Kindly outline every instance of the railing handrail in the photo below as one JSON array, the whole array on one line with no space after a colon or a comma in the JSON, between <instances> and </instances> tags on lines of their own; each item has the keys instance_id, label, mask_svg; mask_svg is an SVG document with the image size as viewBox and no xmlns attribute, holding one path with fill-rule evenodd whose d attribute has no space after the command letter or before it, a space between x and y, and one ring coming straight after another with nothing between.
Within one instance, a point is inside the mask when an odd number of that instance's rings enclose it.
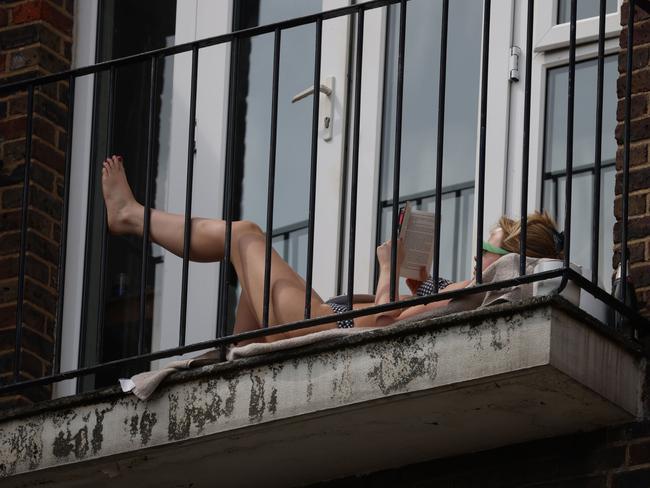
<instances>
[{"instance_id":1,"label":"railing handrail","mask_svg":"<svg viewBox=\"0 0 650 488\"><path fill-rule=\"evenodd\" d=\"M163 57L190 52L194 50L231 42L236 39L248 38L271 33L278 29L283 30L315 23L319 20L327 20L345 16L362 11L366 11L398 3L402 0L370 0L363 3L338 8L259 26L239 30L163 48L156 49L94 64L3 85L0 84L0 96L4 96L8 93L23 90L31 86L37 86L67 80L71 77L78 77L90 75L129 64L146 61L154 57Z\"/></svg>"}]
</instances>

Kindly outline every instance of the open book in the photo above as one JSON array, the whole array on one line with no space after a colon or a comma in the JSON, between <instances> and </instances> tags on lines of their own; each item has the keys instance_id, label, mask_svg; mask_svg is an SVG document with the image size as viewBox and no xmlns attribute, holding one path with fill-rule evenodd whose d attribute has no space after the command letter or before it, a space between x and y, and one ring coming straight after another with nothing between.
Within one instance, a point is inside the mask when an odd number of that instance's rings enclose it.
<instances>
[{"instance_id":1,"label":"open book","mask_svg":"<svg viewBox=\"0 0 650 488\"><path fill-rule=\"evenodd\" d=\"M405 250L405 257L399 271L400 276L413 279L420 279L420 268L424 266L430 275L434 249L434 241L435 221L433 213L413 209L411 203L407 202L405 206L401 209L399 219L399 236L403 239Z\"/></svg>"}]
</instances>

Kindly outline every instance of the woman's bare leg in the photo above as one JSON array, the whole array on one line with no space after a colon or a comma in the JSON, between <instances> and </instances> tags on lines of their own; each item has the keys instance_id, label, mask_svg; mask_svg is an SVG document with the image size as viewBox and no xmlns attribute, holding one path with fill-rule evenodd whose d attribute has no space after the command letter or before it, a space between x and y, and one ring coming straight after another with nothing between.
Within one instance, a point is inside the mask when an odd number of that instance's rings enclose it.
<instances>
[{"instance_id":1,"label":"woman's bare leg","mask_svg":"<svg viewBox=\"0 0 650 488\"><path fill-rule=\"evenodd\" d=\"M259 327L262 320L266 236L255 223L244 221L232 223L231 244L231 258L248 302L241 313L251 313ZM126 178L121 158L113 157L104 163L102 181L107 210L109 228L113 233L143 235L144 208L134 198ZM269 325L275 325L298 321L304 319L305 281L273 250L272 255L269 312ZM223 258L226 226L223 220L193 218L191 222L191 239L190 258L194 261L218 261ZM150 225L150 234L153 241L177 255L182 256L185 217L152 209ZM313 292L311 302L311 316L316 317L333 314L331 308L323 302L317 293ZM333 328L336 324L327 324L309 331ZM286 337L308 333L299 331L294 333L276 335Z\"/></svg>"},{"instance_id":2,"label":"woman's bare leg","mask_svg":"<svg viewBox=\"0 0 650 488\"><path fill-rule=\"evenodd\" d=\"M103 191L107 209L108 223L110 231L115 234L129 234L141 236L143 232L144 220L144 208L135 199L128 183L121 159L115 156L105 162L102 177ZM212 262L221 260L224 254L223 239L218 238L225 234L225 222L216 220L197 218L191 218L191 227L190 259L199 262ZM183 257L185 215L173 214L151 208L150 235L152 240L178 256Z\"/></svg>"}]
</instances>

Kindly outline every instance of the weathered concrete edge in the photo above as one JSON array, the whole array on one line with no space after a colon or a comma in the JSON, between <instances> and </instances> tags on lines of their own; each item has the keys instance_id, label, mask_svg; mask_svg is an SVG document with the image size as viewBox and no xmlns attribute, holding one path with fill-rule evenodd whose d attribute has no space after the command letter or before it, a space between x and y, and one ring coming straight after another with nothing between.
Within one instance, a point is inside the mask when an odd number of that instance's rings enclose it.
<instances>
[{"instance_id":1,"label":"weathered concrete edge","mask_svg":"<svg viewBox=\"0 0 650 488\"><path fill-rule=\"evenodd\" d=\"M428 330L435 330L462 324L471 326L482 323L486 318L501 318L523 313L532 314L544 308L558 308L609 338L619 343L632 353L640 356L647 355L641 345L616 333L591 316L560 296L551 295L529 299L521 302L500 304L481 309L467 311L441 316L421 318L403 322L398 325L379 329L371 329L362 333L334 339L304 347L248 358L244 358L233 361L218 363L172 374L162 384L169 385L191 381L206 376L225 373L230 371L257 367L276 362L314 354L348 346L378 341L387 338L394 338ZM77 395L45 401L38 404L10 409L0 413L0 422L15 420L37 414L45 411L77 407L131 394L122 392L121 388L117 385Z\"/></svg>"}]
</instances>

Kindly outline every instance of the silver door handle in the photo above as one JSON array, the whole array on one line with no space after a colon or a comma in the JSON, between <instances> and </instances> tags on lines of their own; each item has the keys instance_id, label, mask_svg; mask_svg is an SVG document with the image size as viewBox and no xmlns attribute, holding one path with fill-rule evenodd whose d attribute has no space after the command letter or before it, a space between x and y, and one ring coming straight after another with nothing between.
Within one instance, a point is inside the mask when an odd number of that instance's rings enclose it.
<instances>
[{"instance_id":1,"label":"silver door handle","mask_svg":"<svg viewBox=\"0 0 650 488\"><path fill-rule=\"evenodd\" d=\"M319 106L319 135L324 141L329 141L333 138L334 102L335 78L330 76L323 79L317 90L325 95ZM312 86L297 94L292 99L292 104L310 95L314 95L314 87Z\"/></svg>"},{"instance_id":2,"label":"silver door handle","mask_svg":"<svg viewBox=\"0 0 650 488\"><path fill-rule=\"evenodd\" d=\"M312 86L296 94L292 99L292 104L314 93L314 87ZM324 84L320 84L319 91L323 93L327 96L330 97L332 93L332 89L328 86Z\"/></svg>"}]
</instances>

